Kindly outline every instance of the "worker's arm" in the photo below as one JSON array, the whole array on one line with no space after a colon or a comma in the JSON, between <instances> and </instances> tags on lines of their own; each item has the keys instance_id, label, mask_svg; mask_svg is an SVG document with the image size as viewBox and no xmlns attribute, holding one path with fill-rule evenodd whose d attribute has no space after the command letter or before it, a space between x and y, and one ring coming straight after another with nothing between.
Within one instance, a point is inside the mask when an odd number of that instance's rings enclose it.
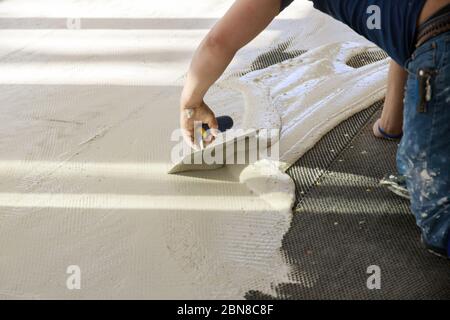
<instances>
[{"instance_id":1,"label":"worker's arm","mask_svg":"<svg viewBox=\"0 0 450 320\"><path fill-rule=\"evenodd\" d=\"M373 127L373 131L376 137L385 138L380 129L391 136L399 136L402 134L403 120L403 103L407 78L407 71L401 66L392 60L390 66L388 76L387 91L381 118L376 121Z\"/></svg>"},{"instance_id":2,"label":"worker's arm","mask_svg":"<svg viewBox=\"0 0 450 320\"><path fill-rule=\"evenodd\" d=\"M224 16L212 29L201 43L196 51L192 60L180 101L180 125L184 132L188 141L193 141L193 121L201 121L208 124L210 128L217 128L217 124L213 113L203 100L206 93L211 86L222 74L229 64L238 50L247 44L266 28L271 21L279 14L281 0L237 0ZM193 114L189 120L186 114L186 109L193 109Z\"/></svg>"}]
</instances>

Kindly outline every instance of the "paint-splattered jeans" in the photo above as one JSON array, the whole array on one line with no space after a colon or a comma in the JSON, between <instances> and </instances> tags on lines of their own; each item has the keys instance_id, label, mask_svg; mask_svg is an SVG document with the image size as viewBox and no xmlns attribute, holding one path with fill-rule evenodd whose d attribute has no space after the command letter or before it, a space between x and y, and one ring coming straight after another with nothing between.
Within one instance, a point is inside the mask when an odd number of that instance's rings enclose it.
<instances>
[{"instance_id":1,"label":"paint-splattered jeans","mask_svg":"<svg viewBox=\"0 0 450 320\"><path fill-rule=\"evenodd\" d=\"M423 239L427 245L449 252L450 206L450 46L450 31L431 39L417 49L406 64L409 75L407 83L404 107L404 135L401 141L397 155L397 164L399 172L407 178L407 187L411 195L411 209L422 232Z\"/></svg>"}]
</instances>

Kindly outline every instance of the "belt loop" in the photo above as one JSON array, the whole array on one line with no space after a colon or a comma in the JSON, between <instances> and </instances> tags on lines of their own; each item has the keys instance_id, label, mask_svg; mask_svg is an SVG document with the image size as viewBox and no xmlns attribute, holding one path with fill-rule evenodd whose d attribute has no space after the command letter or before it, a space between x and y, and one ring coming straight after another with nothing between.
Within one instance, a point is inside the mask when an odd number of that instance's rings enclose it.
<instances>
[{"instance_id":1,"label":"belt loop","mask_svg":"<svg viewBox=\"0 0 450 320\"><path fill-rule=\"evenodd\" d=\"M411 61L414 60L414 52L411 57L406 60L403 66L404 69L407 70L408 70L408 66Z\"/></svg>"}]
</instances>

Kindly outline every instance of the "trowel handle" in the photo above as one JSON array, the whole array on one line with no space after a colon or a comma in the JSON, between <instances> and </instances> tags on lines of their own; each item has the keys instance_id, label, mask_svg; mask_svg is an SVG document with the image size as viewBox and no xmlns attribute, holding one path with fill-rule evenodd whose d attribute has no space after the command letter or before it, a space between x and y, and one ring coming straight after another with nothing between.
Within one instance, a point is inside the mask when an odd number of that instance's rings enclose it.
<instances>
[{"instance_id":1,"label":"trowel handle","mask_svg":"<svg viewBox=\"0 0 450 320\"><path fill-rule=\"evenodd\" d=\"M218 123L218 130L221 132L225 132L225 131L230 129L233 127L234 123L232 118L228 116L219 116L221 117L217 117L216 119ZM203 126L202 126L205 131L207 131L210 129L208 125L207 124L203 124Z\"/></svg>"}]
</instances>

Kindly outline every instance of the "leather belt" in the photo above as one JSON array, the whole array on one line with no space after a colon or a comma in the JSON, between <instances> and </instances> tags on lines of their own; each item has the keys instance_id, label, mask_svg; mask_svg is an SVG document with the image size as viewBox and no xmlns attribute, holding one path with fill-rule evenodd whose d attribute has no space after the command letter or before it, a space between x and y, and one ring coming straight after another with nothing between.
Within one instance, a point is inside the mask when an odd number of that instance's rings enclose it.
<instances>
[{"instance_id":1,"label":"leather belt","mask_svg":"<svg viewBox=\"0 0 450 320\"><path fill-rule=\"evenodd\" d=\"M450 13L447 9L443 14L435 16L423 23L419 28L417 32L417 36L416 47L419 47L427 41L432 38L445 32L450 31Z\"/></svg>"}]
</instances>

